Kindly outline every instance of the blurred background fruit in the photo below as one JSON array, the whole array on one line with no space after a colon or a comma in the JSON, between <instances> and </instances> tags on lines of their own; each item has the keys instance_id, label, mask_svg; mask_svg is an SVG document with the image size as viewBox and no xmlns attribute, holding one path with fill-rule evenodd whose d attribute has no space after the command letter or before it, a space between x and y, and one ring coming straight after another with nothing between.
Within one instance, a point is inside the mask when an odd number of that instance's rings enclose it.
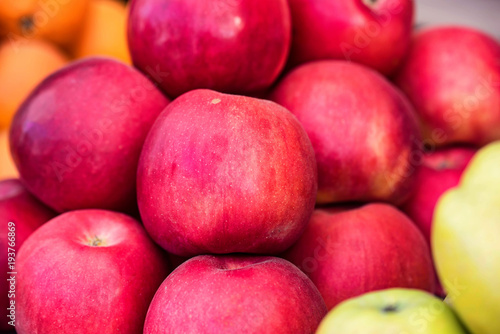
<instances>
[{"instance_id":1,"label":"blurred background fruit","mask_svg":"<svg viewBox=\"0 0 500 334\"><path fill-rule=\"evenodd\" d=\"M70 46L76 37L81 31L89 1L87 0L48 0L44 1L34 0L2 0L0 3L0 34L6 36L10 39L45 39L64 47Z\"/></svg>"},{"instance_id":2,"label":"blurred background fruit","mask_svg":"<svg viewBox=\"0 0 500 334\"><path fill-rule=\"evenodd\" d=\"M69 59L58 49L54 46L44 41L34 40L26 40L19 43L11 43L7 41L0 42L0 129L4 129L8 127L13 115L24 99L36 85L49 74L65 65Z\"/></svg>"},{"instance_id":3,"label":"blurred background fruit","mask_svg":"<svg viewBox=\"0 0 500 334\"><path fill-rule=\"evenodd\" d=\"M82 33L75 46L74 54L76 58L95 55L104 55L111 56L128 64L131 63L126 36L127 9L124 3L114 0L91 0L89 6L90 6Z\"/></svg>"},{"instance_id":4,"label":"blurred background fruit","mask_svg":"<svg viewBox=\"0 0 500 334\"><path fill-rule=\"evenodd\" d=\"M17 170L13 162L9 149L8 135L8 131L4 130L0 130L0 180L11 178L17 178L18 174Z\"/></svg>"}]
</instances>

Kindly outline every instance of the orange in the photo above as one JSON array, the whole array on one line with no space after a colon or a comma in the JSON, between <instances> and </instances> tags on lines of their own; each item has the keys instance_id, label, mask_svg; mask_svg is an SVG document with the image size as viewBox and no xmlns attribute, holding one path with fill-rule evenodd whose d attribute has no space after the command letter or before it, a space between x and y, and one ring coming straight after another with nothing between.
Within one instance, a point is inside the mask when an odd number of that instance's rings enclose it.
<instances>
[{"instance_id":1,"label":"orange","mask_svg":"<svg viewBox=\"0 0 500 334\"><path fill-rule=\"evenodd\" d=\"M19 175L13 161L12 160L9 147L8 140L8 130L0 130L0 180L11 178L18 178Z\"/></svg>"},{"instance_id":2,"label":"orange","mask_svg":"<svg viewBox=\"0 0 500 334\"><path fill-rule=\"evenodd\" d=\"M46 39L59 45L65 47L71 46L73 41L79 34L86 15L89 0L0 0L0 33L10 40L29 39Z\"/></svg>"},{"instance_id":3,"label":"orange","mask_svg":"<svg viewBox=\"0 0 500 334\"><path fill-rule=\"evenodd\" d=\"M43 41L30 40L19 43L11 43L7 41L0 42L0 129L5 128L9 125L12 117L17 109L33 88L52 72L66 64L67 58L53 45Z\"/></svg>"},{"instance_id":4,"label":"orange","mask_svg":"<svg viewBox=\"0 0 500 334\"><path fill-rule=\"evenodd\" d=\"M127 15L127 10L124 3L112 0L91 0L87 19L85 23L83 31L76 45L75 54L77 58L96 55L110 56L120 60L128 64L131 64L130 54L128 49L126 27Z\"/></svg>"}]
</instances>

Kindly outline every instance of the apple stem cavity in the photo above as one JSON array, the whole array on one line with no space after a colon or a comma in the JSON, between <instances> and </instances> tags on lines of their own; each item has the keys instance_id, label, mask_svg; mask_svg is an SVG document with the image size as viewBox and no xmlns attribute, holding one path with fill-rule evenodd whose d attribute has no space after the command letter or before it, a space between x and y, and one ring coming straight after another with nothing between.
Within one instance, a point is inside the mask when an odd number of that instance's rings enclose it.
<instances>
[{"instance_id":1,"label":"apple stem cavity","mask_svg":"<svg viewBox=\"0 0 500 334\"><path fill-rule=\"evenodd\" d=\"M379 0L362 0L365 5L369 7L371 7L376 4L376 2Z\"/></svg>"},{"instance_id":2,"label":"apple stem cavity","mask_svg":"<svg viewBox=\"0 0 500 334\"><path fill-rule=\"evenodd\" d=\"M35 27L34 21L32 16L24 16L20 19L19 23L21 30L24 34L31 34L33 31Z\"/></svg>"},{"instance_id":3,"label":"apple stem cavity","mask_svg":"<svg viewBox=\"0 0 500 334\"><path fill-rule=\"evenodd\" d=\"M105 246L105 244L104 240L103 240L96 235L92 238L88 240L87 245L93 247Z\"/></svg>"},{"instance_id":4,"label":"apple stem cavity","mask_svg":"<svg viewBox=\"0 0 500 334\"><path fill-rule=\"evenodd\" d=\"M382 313L393 313L397 311L398 311L398 306L396 305L388 305L386 306L382 309Z\"/></svg>"}]
</instances>

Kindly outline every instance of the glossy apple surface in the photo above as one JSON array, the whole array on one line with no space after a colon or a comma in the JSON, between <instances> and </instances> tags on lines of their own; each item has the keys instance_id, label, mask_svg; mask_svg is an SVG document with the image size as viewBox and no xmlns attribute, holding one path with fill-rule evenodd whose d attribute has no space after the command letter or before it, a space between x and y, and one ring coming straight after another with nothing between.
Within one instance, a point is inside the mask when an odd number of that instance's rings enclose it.
<instances>
[{"instance_id":1,"label":"glossy apple surface","mask_svg":"<svg viewBox=\"0 0 500 334\"><path fill-rule=\"evenodd\" d=\"M154 85L138 71L122 63L106 58L88 58L73 63L45 79L30 95L15 115L10 132L10 144L14 162L26 187L44 203L59 212L85 208L98 208L132 212L136 206L135 187L135 175L142 145L151 126L168 101Z\"/></svg>"},{"instance_id":2,"label":"glossy apple surface","mask_svg":"<svg viewBox=\"0 0 500 334\"><path fill-rule=\"evenodd\" d=\"M423 122L423 132L425 139L434 145L442 146L447 144L462 143L480 146L500 138L500 61L500 45L498 41L482 32L465 27L446 26L431 28L418 32L414 38L409 54L395 78L395 82L407 95L415 107Z\"/></svg>"},{"instance_id":3,"label":"glossy apple surface","mask_svg":"<svg viewBox=\"0 0 500 334\"><path fill-rule=\"evenodd\" d=\"M0 181L0 220L2 223L2 227L0 231L0 248L3 250L0 255L0 263L2 268L7 272L15 272L16 270L10 270L9 263L15 265L15 258L21 246L28 237L33 232L44 223L54 217L56 213L49 209L28 192L19 180L14 179ZM11 276L5 275L0 284L0 307L5 310L10 307L10 300L15 301L15 298L9 298L11 283L6 280ZM0 330L7 330L15 328L7 323L16 318L5 317L0 323ZM8 315L10 315L10 311L6 311ZM15 290L15 284L12 289ZM13 253L10 249L14 249Z\"/></svg>"},{"instance_id":4,"label":"glossy apple surface","mask_svg":"<svg viewBox=\"0 0 500 334\"><path fill-rule=\"evenodd\" d=\"M289 0L292 15L293 29L293 36L290 63L294 65L316 60L327 59L339 59L357 62L370 67L386 75L392 74L401 63L409 47L411 38L413 19L413 0L333 0L329 1L317 0Z\"/></svg>"},{"instance_id":5,"label":"glossy apple surface","mask_svg":"<svg viewBox=\"0 0 500 334\"><path fill-rule=\"evenodd\" d=\"M306 230L299 240L283 256L296 265L308 275L318 288L329 310L345 300L371 291L397 287L418 289L434 292L435 280L430 250L422 234L407 216L391 205L375 203L352 209L316 210L313 215Z\"/></svg>"},{"instance_id":6,"label":"glossy apple surface","mask_svg":"<svg viewBox=\"0 0 500 334\"><path fill-rule=\"evenodd\" d=\"M31 235L26 241L18 254L17 263L18 268L16 301L17 309L16 329L19 334L45 333L72 334L115 333L132 334L141 333L148 307L157 289L168 274L166 257L162 250L153 243L140 223L126 215L104 210L87 209L64 213L48 222Z\"/></svg>"},{"instance_id":7,"label":"glossy apple surface","mask_svg":"<svg viewBox=\"0 0 500 334\"><path fill-rule=\"evenodd\" d=\"M168 276L156 293L148 312L143 334L178 333L247 333L276 334L293 333L302 334L313 333L326 312L325 304L313 283L294 265L282 259L268 256L257 257L239 256L223 256L202 255L193 258L182 264Z\"/></svg>"},{"instance_id":8,"label":"glossy apple surface","mask_svg":"<svg viewBox=\"0 0 500 334\"><path fill-rule=\"evenodd\" d=\"M154 240L169 252L183 256L211 253L221 254L238 252L271 254L283 251L296 241L306 226L314 207L317 188L317 172L313 149L305 131L293 115L286 109L273 102L242 96L224 94L208 90L196 90L185 94L173 101L158 118L146 139L140 159L138 171L138 203L144 225Z\"/></svg>"},{"instance_id":9,"label":"glossy apple surface","mask_svg":"<svg viewBox=\"0 0 500 334\"><path fill-rule=\"evenodd\" d=\"M312 142L318 165L318 203L385 201L395 203L401 203L408 197L414 186L414 175L419 166L415 157L419 157L420 149L420 136L414 110L400 91L378 73L363 66L343 61L318 61L303 65L292 71L279 82L271 94L271 99L290 110L302 124Z\"/></svg>"},{"instance_id":10,"label":"glossy apple surface","mask_svg":"<svg viewBox=\"0 0 500 334\"><path fill-rule=\"evenodd\" d=\"M152 77L169 96L176 97L190 90L201 88L206 88L229 93L252 93L268 88L275 80L283 68L290 49L291 34L290 11L286 0L147 0L133 0L130 6L128 33L129 46L134 65L146 74Z\"/></svg>"}]
</instances>

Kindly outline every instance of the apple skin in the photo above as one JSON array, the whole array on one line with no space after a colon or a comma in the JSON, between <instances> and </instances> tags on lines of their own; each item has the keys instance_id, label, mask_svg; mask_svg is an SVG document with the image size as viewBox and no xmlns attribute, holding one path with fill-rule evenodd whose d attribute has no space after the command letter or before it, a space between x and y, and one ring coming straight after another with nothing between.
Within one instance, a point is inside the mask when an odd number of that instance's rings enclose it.
<instances>
[{"instance_id":1,"label":"apple skin","mask_svg":"<svg viewBox=\"0 0 500 334\"><path fill-rule=\"evenodd\" d=\"M317 186L317 170L313 149L306 133L293 115L286 109L273 102L201 89L189 92L174 100L157 119L145 142L138 167L138 203L144 226L155 241L170 253L183 256L190 256L209 253L215 254L242 253L276 254L283 251L299 238L306 226L314 208Z\"/></svg>"},{"instance_id":2,"label":"apple skin","mask_svg":"<svg viewBox=\"0 0 500 334\"><path fill-rule=\"evenodd\" d=\"M475 148L465 147L450 147L436 150L423 155L421 168L417 172L415 178L416 187L409 199L404 204L401 208L420 229L430 245L432 221L435 206L440 196L447 190L458 185L461 176L467 165L477 151Z\"/></svg>"},{"instance_id":3,"label":"apple skin","mask_svg":"<svg viewBox=\"0 0 500 334\"><path fill-rule=\"evenodd\" d=\"M470 329L471 333L492 334L500 333L500 292L497 288L500 275L500 244L497 239L500 234L500 174L500 140L480 148L463 172L459 185L446 191L439 199L434 213L431 239L434 259L438 275L445 289L448 293L447 299L465 324Z\"/></svg>"},{"instance_id":4,"label":"apple skin","mask_svg":"<svg viewBox=\"0 0 500 334\"><path fill-rule=\"evenodd\" d=\"M26 190L19 180L15 179L0 180L0 220L3 226L0 232L0 247L2 251L0 255L0 263L2 268L8 269L8 248L13 248L17 253L21 246L31 233L44 223L53 218L57 214L51 210L40 202ZM0 309L5 310L9 307L10 299L8 298L9 288L9 284L6 276L2 279L0 285L0 292L2 297L0 299ZM8 222L14 222L15 234L15 246L8 245ZM0 331L12 330L14 327L8 324L11 318L5 318L0 323Z\"/></svg>"},{"instance_id":5,"label":"apple skin","mask_svg":"<svg viewBox=\"0 0 500 334\"><path fill-rule=\"evenodd\" d=\"M163 90L171 97L176 97L188 91L200 88L206 88L228 93L250 94L267 88L275 81L285 64L291 44L291 19L287 0L187 0L133 0L130 6L128 33L129 46L134 65L145 73L152 76Z\"/></svg>"},{"instance_id":6,"label":"apple skin","mask_svg":"<svg viewBox=\"0 0 500 334\"><path fill-rule=\"evenodd\" d=\"M447 190L458 185L461 176L468 163L476 152L476 148L462 147L450 147L427 153L422 158L422 165L416 173L416 187L409 199L403 204L401 208L417 226L421 230L430 248L432 222L435 206L438 201L440 196ZM436 276L437 283L436 288L436 294L444 297L446 294Z\"/></svg>"},{"instance_id":7,"label":"apple skin","mask_svg":"<svg viewBox=\"0 0 500 334\"><path fill-rule=\"evenodd\" d=\"M401 63L410 45L412 30L414 6L412 0L379 0L371 4L367 4L371 1L356 0L334 1L312 0L289 0L293 25L293 36L289 62L292 66L311 61L326 59L340 59L352 61L366 65L386 75L392 74Z\"/></svg>"},{"instance_id":8,"label":"apple skin","mask_svg":"<svg viewBox=\"0 0 500 334\"><path fill-rule=\"evenodd\" d=\"M355 209L315 210L307 229L298 241L283 256L296 265L308 275L321 293L329 310L344 300L372 291L395 287L420 289L434 293L435 279L429 248L422 234L407 216L391 205L379 203L365 205Z\"/></svg>"},{"instance_id":9,"label":"apple skin","mask_svg":"<svg viewBox=\"0 0 500 334\"><path fill-rule=\"evenodd\" d=\"M112 333L133 334L141 333L148 307L157 289L168 274L167 260L162 250L153 243L139 222L124 214L103 210L86 209L67 212L49 221L31 235L26 241L18 254L17 261L18 268L16 301L17 307L17 317L16 328L19 334L45 333L72 334ZM55 317L54 310L64 310Z\"/></svg>"},{"instance_id":10,"label":"apple skin","mask_svg":"<svg viewBox=\"0 0 500 334\"><path fill-rule=\"evenodd\" d=\"M320 325L315 334L350 334L354 333L375 334L392 334L396 333L415 334L468 334L451 308L439 298L420 290L394 288L364 294L360 296L345 301L329 312Z\"/></svg>"},{"instance_id":11,"label":"apple skin","mask_svg":"<svg viewBox=\"0 0 500 334\"><path fill-rule=\"evenodd\" d=\"M178 333L272 333L278 334L293 333L301 334L314 333L319 323L326 313L326 306L314 284L295 266L284 259L267 256L251 256L235 255L225 256L199 255L182 264L169 275L158 290L149 308L143 334Z\"/></svg>"},{"instance_id":12,"label":"apple skin","mask_svg":"<svg viewBox=\"0 0 500 334\"><path fill-rule=\"evenodd\" d=\"M399 90L378 73L364 66L343 61L330 60L313 62L301 66L292 71L279 82L271 94L269 98L290 110L299 120L308 134L314 148L318 167L318 203L386 201L396 204L403 202L414 188L414 172L419 167L415 158L420 151L420 135L418 129L418 121L410 104Z\"/></svg>"},{"instance_id":13,"label":"apple skin","mask_svg":"<svg viewBox=\"0 0 500 334\"><path fill-rule=\"evenodd\" d=\"M13 159L27 188L44 203L58 212L88 208L107 209L132 213L136 205L135 175L142 145L153 122L169 101L151 82L138 71L120 62L105 58L88 58L73 63L49 76L33 91L15 115L10 132L10 143Z\"/></svg>"},{"instance_id":14,"label":"apple skin","mask_svg":"<svg viewBox=\"0 0 500 334\"><path fill-rule=\"evenodd\" d=\"M395 78L395 82L407 95L415 107L422 120L424 139L434 145L442 146L455 143L462 143L480 146L500 138L500 61L500 44L491 37L479 31L464 27L445 26L426 29L416 34L408 56Z\"/></svg>"}]
</instances>

